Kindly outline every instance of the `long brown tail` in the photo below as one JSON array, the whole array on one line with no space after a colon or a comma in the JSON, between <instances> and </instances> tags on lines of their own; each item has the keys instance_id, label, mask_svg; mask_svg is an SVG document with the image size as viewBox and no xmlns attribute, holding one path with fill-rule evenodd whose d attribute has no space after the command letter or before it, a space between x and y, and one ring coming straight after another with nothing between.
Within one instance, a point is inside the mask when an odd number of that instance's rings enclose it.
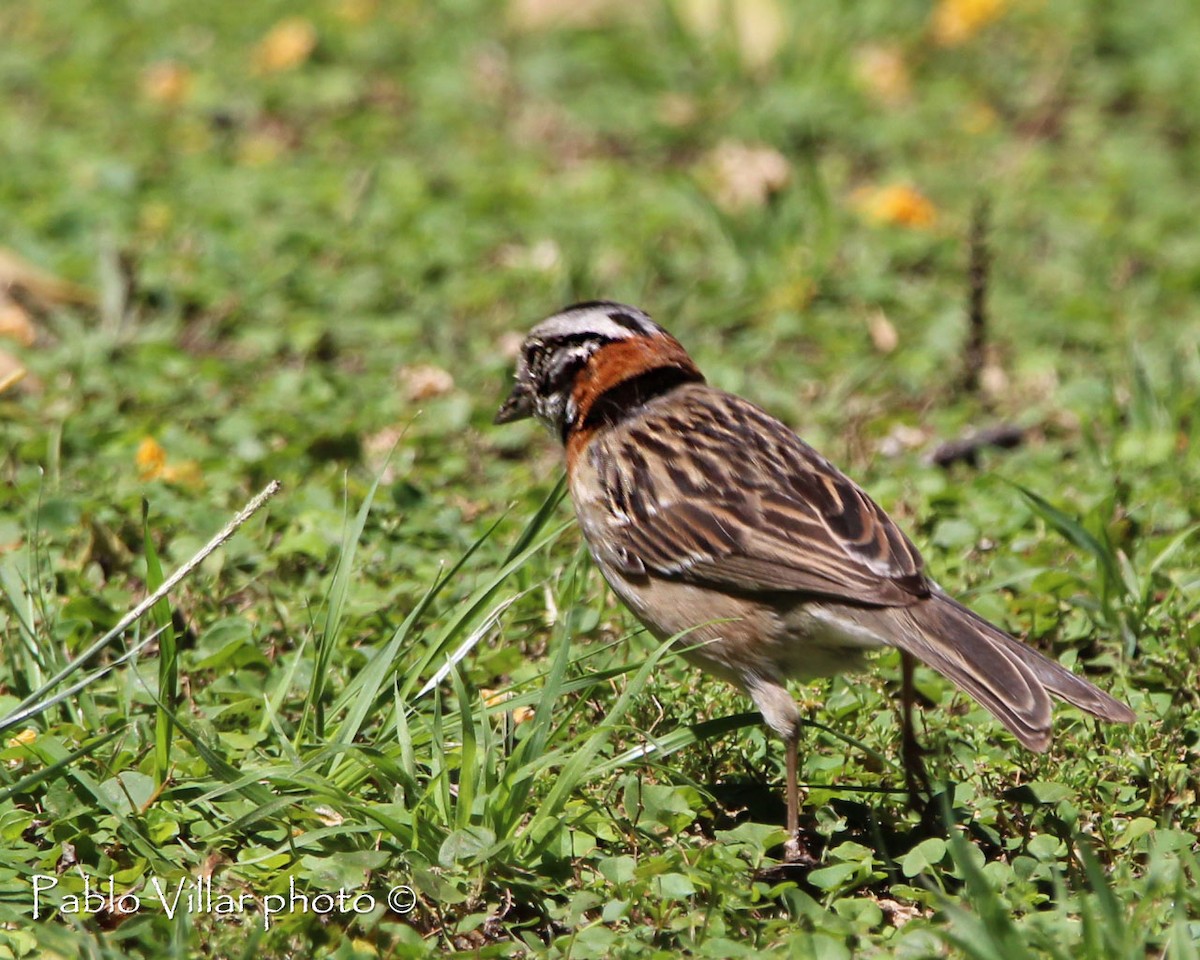
<instances>
[{"instance_id":1,"label":"long brown tail","mask_svg":"<svg viewBox=\"0 0 1200 960\"><path fill-rule=\"evenodd\" d=\"M1029 750L1044 751L1050 743L1052 694L1100 718L1116 722L1132 722L1136 716L1128 706L1004 632L940 591L914 606L877 611L892 615L903 629L890 632L894 644L952 680L994 714Z\"/></svg>"}]
</instances>

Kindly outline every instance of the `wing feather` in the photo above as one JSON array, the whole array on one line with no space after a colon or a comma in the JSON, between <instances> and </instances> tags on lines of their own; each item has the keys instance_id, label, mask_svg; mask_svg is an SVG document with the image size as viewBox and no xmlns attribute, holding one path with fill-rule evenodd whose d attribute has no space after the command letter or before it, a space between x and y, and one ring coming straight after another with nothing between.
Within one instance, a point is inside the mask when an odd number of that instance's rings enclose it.
<instances>
[{"instance_id":1,"label":"wing feather","mask_svg":"<svg viewBox=\"0 0 1200 960\"><path fill-rule=\"evenodd\" d=\"M595 440L588 450L606 494L597 501L614 507L606 522L605 553L627 575L656 574L744 593L797 592L873 606L906 606L930 594L921 558L911 542L867 494L778 420L741 398L696 383L673 391L668 404L648 403L635 423Z\"/></svg>"}]
</instances>

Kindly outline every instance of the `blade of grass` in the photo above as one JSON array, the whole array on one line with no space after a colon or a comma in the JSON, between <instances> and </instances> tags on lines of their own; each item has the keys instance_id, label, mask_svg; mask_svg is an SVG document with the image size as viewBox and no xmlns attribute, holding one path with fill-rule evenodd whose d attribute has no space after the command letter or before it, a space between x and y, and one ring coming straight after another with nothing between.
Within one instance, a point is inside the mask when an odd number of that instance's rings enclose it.
<instances>
[{"instance_id":1,"label":"blade of grass","mask_svg":"<svg viewBox=\"0 0 1200 960\"><path fill-rule=\"evenodd\" d=\"M159 638L158 677L158 697L161 705L156 708L154 765L155 783L160 787L170 773L170 745L173 732L171 714L177 697L178 683L177 640L169 601L165 595L151 609L151 621L157 625ZM164 582L162 567L152 538L149 521L149 501L142 499L143 540L147 574L146 587L156 593Z\"/></svg>"},{"instance_id":2,"label":"blade of grass","mask_svg":"<svg viewBox=\"0 0 1200 960\"><path fill-rule=\"evenodd\" d=\"M473 630L458 648L449 655L444 665L436 671L416 695L417 699L422 697L454 671L457 665L497 623L507 609L520 598L526 595L529 591L523 591L501 602L486 615L482 623Z\"/></svg>"},{"instance_id":3,"label":"blade of grass","mask_svg":"<svg viewBox=\"0 0 1200 960\"><path fill-rule=\"evenodd\" d=\"M454 825L460 829L470 824L472 810L476 793L478 772L476 767L477 745L474 715L472 709L472 702L458 670L451 668L451 678L459 709L460 737L458 791L455 806Z\"/></svg>"},{"instance_id":4,"label":"blade of grass","mask_svg":"<svg viewBox=\"0 0 1200 960\"><path fill-rule=\"evenodd\" d=\"M309 633L304 633L292 654L291 660L289 665L276 685L272 694L268 697L264 694L265 705L264 714L259 727L260 731L265 731L269 725L275 725L284 700L288 692L292 688L298 668L303 661L303 655L309 639Z\"/></svg>"},{"instance_id":5,"label":"blade of grass","mask_svg":"<svg viewBox=\"0 0 1200 960\"><path fill-rule=\"evenodd\" d=\"M578 786L591 766L597 753L606 745L616 725L645 686L659 661L679 638L672 637L662 643L649 655L618 697L602 725L588 735L584 743L564 768L531 822L526 834L536 832L534 824L558 816L562 809L570 792Z\"/></svg>"},{"instance_id":6,"label":"blade of grass","mask_svg":"<svg viewBox=\"0 0 1200 960\"><path fill-rule=\"evenodd\" d=\"M374 479L351 525L345 529L337 564L326 601L325 617L323 627L316 637L315 657L311 681L300 721L297 727L295 742L299 743L304 736L310 722L314 723L317 738L323 739L325 735L325 713L324 696L328 681L329 665L343 621L355 556L382 474L378 474Z\"/></svg>"},{"instance_id":7,"label":"blade of grass","mask_svg":"<svg viewBox=\"0 0 1200 960\"><path fill-rule=\"evenodd\" d=\"M126 729L126 724L121 723L117 727L46 766L23 777L0 791L0 803L4 803L14 796L25 792L47 779L51 779L78 760L88 756L120 735Z\"/></svg>"},{"instance_id":8,"label":"blade of grass","mask_svg":"<svg viewBox=\"0 0 1200 960\"><path fill-rule=\"evenodd\" d=\"M158 632L154 631L113 661L87 675L72 685L45 699L32 704L22 710L16 710L5 719L8 725L13 726L23 721L37 716L71 697L133 658L143 649L158 638Z\"/></svg>"},{"instance_id":9,"label":"blade of grass","mask_svg":"<svg viewBox=\"0 0 1200 960\"><path fill-rule=\"evenodd\" d=\"M36 635L32 595L29 589L23 584L17 571L9 559L5 558L0 565L0 586L16 619L24 669L20 672L24 679L24 686L28 689L36 688L41 682L45 667L42 650Z\"/></svg>"},{"instance_id":10,"label":"blade of grass","mask_svg":"<svg viewBox=\"0 0 1200 960\"><path fill-rule=\"evenodd\" d=\"M544 548L559 536L567 528L566 523L539 539L514 559L506 564L459 606L459 613L452 617L405 678L401 691L407 701L412 688L429 667L431 663L446 651L458 636L462 634L481 614L491 600L496 590L515 572L527 563L529 558Z\"/></svg>"},{"instance_id":11,"label":"blade of grass","mask_svg":"<svg viewBox=\"0 0 1200 960\"><path fill-rule=\"evenodd\" d=\"M25 697L10 713L0 720L0 734L28 715L24 711L39 700L60 683L82 668L94 656L148 612L153 606L199 566L203 560L222 545L272 497L277 493L281 486L279 482L273 480L257 495L217 534L191 558L178 568L154 591L125 615L115 626L100 637L35 690Z\"/></svg>"},{"instance_id":12,"label":"blade of grass","mask_svg":"<svg viewBox=\"0 0 1200 960\"><path fill-rule=\"evenodd\" d=\"M1018 484L1011 483L1029 504L1037 515L1069 542L1093 557L1101 573L1102 601L1107 606L1112 592L1122 581L1113 551L1086 529L1080 521L1056 507L1038 494Z\"/></svg>"}]
</instances>

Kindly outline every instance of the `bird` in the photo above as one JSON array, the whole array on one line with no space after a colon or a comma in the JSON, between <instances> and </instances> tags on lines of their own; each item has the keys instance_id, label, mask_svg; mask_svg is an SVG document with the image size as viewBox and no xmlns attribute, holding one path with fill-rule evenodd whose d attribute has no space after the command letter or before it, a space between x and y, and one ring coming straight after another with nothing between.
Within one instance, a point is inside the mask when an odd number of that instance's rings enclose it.
<instances>
[{"instance_id":1,"label":"bird","mask_svg":"<svg viewBox=\"0 0 1200 960\"><path fill-rule=\"evenodd\" d=\"M811 857L800 834L798 772L801 714L786 684L859 670L870 652L894 647L901 652L903 752L910 795L929 785L912 725L913 673L917 661L942 674L989 710L1026 748L1042 753L1051 743L1052 695L1106 721L1130 723L1136 718L1130 707L1002 630L954 599L926 573L922 556L904 532L864 490L778 419L746 399L710 386L681 343L639 308L604 299L568 306L535 325L522 342L512 389L493 419L498 425L533 417L564 447L568 487L582 534L596 566L617 596L655 638L674 641L685 660L740 689L786 746L787 859Z\"/></svg>"}]
</instances>

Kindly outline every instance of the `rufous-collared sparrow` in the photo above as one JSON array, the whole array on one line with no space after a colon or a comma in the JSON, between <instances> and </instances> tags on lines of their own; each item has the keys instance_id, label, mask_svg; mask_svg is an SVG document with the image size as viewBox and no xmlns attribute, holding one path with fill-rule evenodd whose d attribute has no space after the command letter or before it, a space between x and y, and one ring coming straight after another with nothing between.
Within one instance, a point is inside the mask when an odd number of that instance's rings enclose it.
<instances>
[{"instance_id":1,"label":"rufous-collared sparrow","mask_svg":"<svg viewBox=\"0 0 1200 960\"><path fill-rule=\"evenodd\" d=\"M660 640L678 635L685 658L743 690L787 745L787 829L794 839L798 831L797 750L801 715L785 684L789 678L810 679L855 669L870 650L894 646L902 652L904 748L910 791L915 792L914 768L924 778L911 722L913 659L936 669L984 705L1028 748L1043 752L1051 741L1051 694L1109 721L1133 721L1129 707L997 628L949 596L925 574L918 549L864 491L778 420L746 400L709 386L681 344L639 309L597 300L570 306L535 326L523 343L514 388L494 419L499 424L533 416L564 444L570 493L591 555L617 595Z\"/></svg>"}]
</instances>

